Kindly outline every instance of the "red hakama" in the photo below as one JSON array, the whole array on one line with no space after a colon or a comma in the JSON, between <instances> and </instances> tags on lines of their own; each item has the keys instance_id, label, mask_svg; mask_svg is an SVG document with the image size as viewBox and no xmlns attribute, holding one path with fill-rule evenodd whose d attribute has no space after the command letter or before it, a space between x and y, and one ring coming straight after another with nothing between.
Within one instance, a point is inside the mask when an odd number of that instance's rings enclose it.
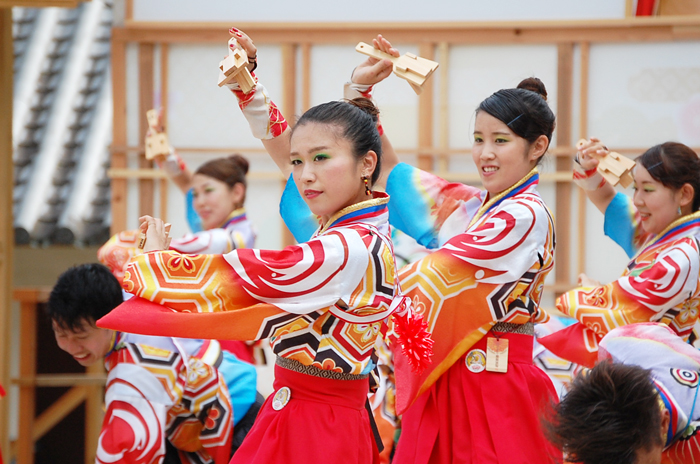
<instances>
[{"instance_id":1,"label":"red hakama","mask_svg":"<svg viewBox=\"0 0 700 464\"><path fill-rule=\"evenodd\" d=\"M250 432L229 464L284 464L322 462L331 462L341 464L370 464L379 462L378 452L371 428L368 414L365 406L369 388L369 380L365 378L354 380L338 380L318 377L290 370L276 364L274 386L275 392L267 398ZM288 400L278 392L285 387L289 389Z\"/></svg>"},{"instance_id":2,"label":"red hakama","mask_svg":"<svg viewBox=\"0 0 700 464\"><path fill-rule=\"evenodd\" d=\"M480 372L475 374L466 367L464 355L423 394L415 402L404 414L402 420L402 431L394 461L395 464L457 464L487 464L491 463L510 464L539 464L555 462L553 458L561 459L561 453L544 438L539 420L547 403L556 399L556 393L547 375L532 363L533 336L509 333L501 337L509 339L508 373ZM486 351L486 340L490 333L471 348Z\"/></svg>"}]
</instances>

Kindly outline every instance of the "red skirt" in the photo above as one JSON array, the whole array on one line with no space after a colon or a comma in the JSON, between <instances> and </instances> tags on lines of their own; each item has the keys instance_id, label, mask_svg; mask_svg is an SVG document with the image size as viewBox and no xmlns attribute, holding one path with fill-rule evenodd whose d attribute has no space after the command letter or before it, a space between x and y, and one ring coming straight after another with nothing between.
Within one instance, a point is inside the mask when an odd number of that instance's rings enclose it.
<instances>
[{"instance_id":1,"label":"red skirt","mask_svg":"<svg viewBox=\"0 0 700 464\"><path fill-rule=\"evenodd\" d=\"M427 391L407 410L402 419L402 430L393 464L444 464L448 463L477 464L495 463L506 464L537 464L561 462L562 454L544 438L540 423L542 412L549 402L556 401L556 392L550 380L543 371L532 364L533 336L509 333L502 336L509 339L509 364L507 373L482 372L474 373L467 369L464 355ZM471 348L486 351L486 336Z\"/></svg>"},{"instance_id":2,"label":"red skirt","mask_svg":"<svg viewBox=\"0 0 700 464\"><path fill-rule=\"evenodd\" d=\"M251 430L229 464L263 463L268 464L285 464L323 462L349 464L370 464L379 462L378 452L365 406L369 387L369 379L355 380L335 380L317 377L292 371L275 365L275 392L267 398L259 413ZM278 394L284 387L288 388L288 398L285 402L286 395Z\"/></svg>"}]
</instances>

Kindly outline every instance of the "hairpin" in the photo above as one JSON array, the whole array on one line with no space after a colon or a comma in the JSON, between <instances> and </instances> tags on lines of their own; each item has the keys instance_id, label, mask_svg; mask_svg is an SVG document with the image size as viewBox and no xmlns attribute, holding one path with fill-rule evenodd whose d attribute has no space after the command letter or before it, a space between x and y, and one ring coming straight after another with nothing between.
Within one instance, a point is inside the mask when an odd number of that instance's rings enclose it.
<instances>
[{"instance_id":1,"label":"hairpin","mask_svg":"<svg viewBox=\"0 0 700 464\"><path fill-rule=\"evenodd\" d=\"M508 123L505 125L509 126L514 122L520 118L520 117L524 115L521 113L520 115L516 117Z\"/></svg>"}]
</instances>

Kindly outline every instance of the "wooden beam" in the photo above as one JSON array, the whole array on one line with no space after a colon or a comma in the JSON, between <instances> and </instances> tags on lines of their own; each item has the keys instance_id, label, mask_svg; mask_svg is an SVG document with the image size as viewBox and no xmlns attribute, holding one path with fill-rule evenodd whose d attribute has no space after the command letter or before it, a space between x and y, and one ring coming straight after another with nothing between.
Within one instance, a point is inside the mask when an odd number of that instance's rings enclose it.
<instances>
[{"instance_id":1,"label":"wooden beam","mask_svg":"<svg viewBox=\"0 0 700 464\"><path fill-rule=\"evenodd\" d=\"M218 153L225 154L235 152L244 154L247 156L255 156L262 155L267 156L267 151L261 147L203 147L178 147L178 153L198 153L202 154ZM394 150L399 154L432 154L448 156L462 156L471 154L471 148L467 147L441 148L439 146L424 149L414 148L395 148ZM557 146L549 148L548 155L556 157L571 157L576 153L576 146ZM615 151L632 157L640 155L649 148L647 147L615 147ZM143 148L136 146L112 146L112 152L121 151L137 153ZM120 170L114 169L110 172L122 172L133 171L128 169ZM700 152L700 147L691 147L695 152Z\"/></svg>"},{"instance_id":2,"label":"wooden beam","mask_svg":"<svg viewBox=\"0 0 700 464\"><path fill-rule=\"evenodd\" d=\"M368 22L322 23L271 23L253 22L236 24L260 44L294 44L302 37L305 41L316 44L353 44L382 32L398 43L413 43L417 37L428 36L433 43L448 42L454 45L463 44L565 43L587 41L593 43L686 40L691 37L700 38L700 15L688 16L671 16L639 17L605 20L563 20L484 22L422 22L372 23ZM119 40L135 42L199 43L221 43L228 40L230 23L156 23L127 21L125 28L113 28L113 36Z\"/></svg>"},{"instance_id":3,"label":"wooden beam","mask_svg":"<svg viewBox=\"0 0 700 464\"><path fill-rule=\"evenodd\" d=\"M138 71L139 77L139 141L140 145L144 141L148 125L146 116L146 112L154 107L154 64L155 47L153 43L139 43L138 57L139 65ZM154 216L154 202L155 184L152 179L140 179L138 196L139 206L139 216L148 215ZM143 153L139 153L139 169L153 169L153 161L146 159Z\"/></svg>"},{"instance_id":4,"label":"wooden beam","mask_svg":"<svg viewBox=\"0 0 700 464\"><path fill-rule=\"evenodd\" d=\"M127 169L127 154L125 149L118 149L127 145L127 130L126 121L127 115L126 102L127 98L126 69L126 42L117 38L113 33L111 43L111 60L113 107L113 146L111 160L111 169ZM127 179L111 179L111 233L115 234L127 228Z\"/></svg>"},{"instance_id":5,"label":"wooden beam","mask_svg":"<svg viewBox=\"0 0 700 464\"><path fill-rule=\"evenodd\" d=\"M21 378L30 378L36 376L37 340L37 303L25 301L20 304L21 309L20 316L20 354L19 373ZM21 413L19 417L17 445L17 464L34 464L34 450L33 431L35 416L35 386L19 386L19 409Z\"/></svg>"},{"instance_id":6,"label":"wooden beam","mask_svg":"<svg viewBox=\"0 0 700 464\"><path fill-rule=\"evenodd\" d=\"M571 132L573 103L573 65L574 43L567 43L557 45L558 54L557 69L557 123L556 127L557 145L569 147L573 144ZM556 186L556 209L555 213L556 221L557 246L555 262L556 283L570 281L571 237L571 181L561 181ZM571 173L571 157L559 157L556 161L557 172Z\"/></svg>"},{"instance_id":7,"label":"wooden beam","mask_svg":"<svg viewBox=\"0 0 700 464\"><path fill-rule=\"evenodd\" d=\"M659 0L657 15L700 15L700 1L696 0Z\"/></svg>"},{"instance_id":8,"label":"wooden beam","mask_svg":"<svg viewBox=\"0 0 700 464\"><path fill-rule=\"evenodd\" d=\"M114 180L119 179L167 179L167 175L163 171L151 168L145 169L135 169L119 168L121 169L110 168L107 173L109 178Z\"/></svg>"},{"instance_id":9,"label":"wooden beam","mask_svg":"<svg viewBox=\"0 0 700 464\"><path fill-rule=\"evenodd\" d=\"M87 392L86 386L76 386L69 390L53 403L36 418L32 432L32 440L35 442L45 435L45 434L60 422L79 405L85 400Z\"/></svg>"},{"instance_id":10,"label":"wooden beam","mask_svg":"<svg viewBox=\"0 0 700 464\"><path fill-rule=\"evenodd\" d=\"M12 299L19 302L43 303L47 302L52 288L50 287L16 287L12 293Z\"/></svg>"},{"instance_id":11,"label":"wooden beam","mask_svg":"<svg viewBox=\"0 0 700 464\"><path fill-rule=\"evenodd\" d=\"M580 44L580 68L579 127L578 134L579 138L588 138L588 112L589 90L590 47L589 42L584 42ZM577 191L578 204L577 205L578 215L577 219L578 227L577 262L577 274L585 273L586 267L586 244L587 242L585 232L587 205L588 200L583 190L579 188Z\"/></svg>"},{"instance_id":12,"label":"wooden beam","mask_svg":"<svg viewBox=\"0 0 700 464\"><path fill-rule=\"evenodd\" d=\"M12 380L12 383L21 386L48 387L91 386L89 385L105 386L107 377L104 372L92 375L93 374L39 374L32 377L20 377Z\"/></svg>"},{"instance_id":13,"label":"wooden beam","mask_svg":"<svg viewBox=\"0 0 700 464\"><path fill-rule=\"evenodd\" d=\"M433 125L434 103L434 79L428 79L423 86L422 92L419 96L418 107L418 144L419 150L429 150L433 145ZM435 169L434 156L432 153L418 154L417 165L418 168L426 171L431 171ZM430 60L434 60L434 43L421 43L419 47L419 56Z\"/></svg>"},{"instance_id":14,"label":"wooden beam","mask_svg":"<svg viewBox=\"0 0 700 464\"><path fill-rule=\"evenodd\" d=\"M0 95L4 95L0 100L0 384L9 389L10 369L10 349L13 265L14 236L13 231L13 174L14 170L12 145L13 79L14 56L12 30L12 10L8 8L0 8ZM9 406L10 400L9 396L0 399L0 449L9 451Z\"/></svg>"}]
</instances>

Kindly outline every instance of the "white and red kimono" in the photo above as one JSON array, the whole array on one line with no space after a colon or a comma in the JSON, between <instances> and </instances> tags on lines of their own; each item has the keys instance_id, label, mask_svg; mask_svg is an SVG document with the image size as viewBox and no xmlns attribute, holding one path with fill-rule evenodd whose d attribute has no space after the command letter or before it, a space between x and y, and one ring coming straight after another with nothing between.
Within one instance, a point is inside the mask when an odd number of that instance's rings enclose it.
<instances>
[{"instance_id":1,"label":"white and red kimono","mask_svg":"<svg viewBox=\"0 0 700 464\"><path fill-rule=\"evenodd\" d=\"M108 374L105 397L106 409L96 455L96 464L162 464L166 451L166 439L176 448L182 464L226 464L230 458L233 427L233 413L226 384L218 370L198 357L176 351L133 342L139 341L137 336L118 332L113 350L104 358Z\"/></svg>"},{"instance_id":2,"label":"white and red kimono","mask_svg":"<svg viewBox=\"0 0 700 464\"><path fill-rule=\"evenodd\" d=\"M387 195L376 193L374 198L348 207L337 213L308 242L278 251L237 249L225 255L184 255L171 251L146 253L133 258L124 276L124 288L138 297L127 301L98 322L98 326L138 333L223 339L251 340L269 338L273 350L278 356L275 374L275 394L268 398L248 436L232 462L286 463L303 456L309 462L329 461L362 464L377 462L377 449L372 436L366 405L369 386L368 376L374 365L372 356L376 338L384 332L388 317L395 311L407 311L406 300L400 295L388 229ZM314 434L313 444L307 440L310 429Z\"/></svg>"},{"instance_id":3,"label":"white and red kimono","mask_svg":"<svg viewBox=\"0 0 700 464\"><path fill-rule=\"evenodd\" d=\"M539 425L540 406L556 397L551 381L532 362L532 322L543 322L549 317L539 307L545 277L553 266L554 226L551 214L537 192L538 175L535 169L506 191L492 198L478 189L457 183L449 183L433 175L401 163L392 170L387 183L387 192L391 195L390 210L391 223L424 245L437 251L401 269L400 276L401 285L414 307L427 320L434 343L434 362L420 376L410 372L403 354L395 352L397 412L402 413L402 432L393 463L481 463L485 462L544 463L561 455L546 441ZM496 336L509 339L508 373L486 372L471 362L486 350L486 338ZM491 332L500 327L501 333Z\"/></svg>"},{"instance_id":4,"label":"white and red kimono","mask_svg":"<svg viewBox=\"0 0 700 464\"><path fill-rule=\"evenodd\" d=\"M592 367L597 358L598 343L606 333L615 328L634 323L647 322L663 322L684 340L688 341L698 320L700 301L700 258L698 240L700 236L700 212L679 218L656 236L644 233L640 225L639 215L630 198L619 192L608 207L605 214L605 232L633 256L621 278L606 285L576 288L560 296L556 302L557 309L580 322L539 340L544 346L557 355L587 367Z\"/></svg>"}]
</instances>

